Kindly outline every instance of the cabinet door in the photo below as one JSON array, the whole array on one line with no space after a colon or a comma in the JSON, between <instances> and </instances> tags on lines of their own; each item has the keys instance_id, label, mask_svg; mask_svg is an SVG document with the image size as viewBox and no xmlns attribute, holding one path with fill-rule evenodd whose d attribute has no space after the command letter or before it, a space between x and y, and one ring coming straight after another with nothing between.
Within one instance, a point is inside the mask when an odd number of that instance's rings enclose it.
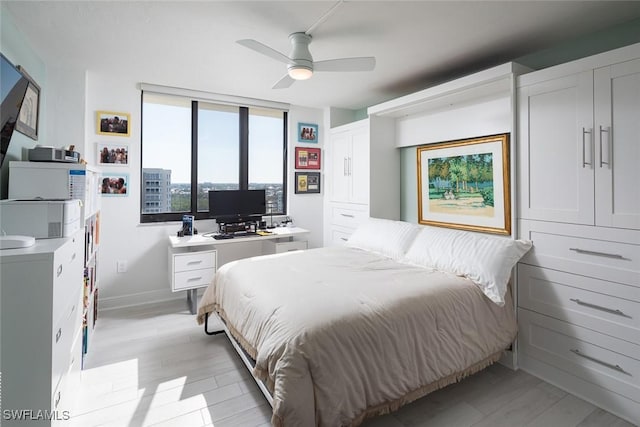
<instances>
[{"instance_id":1,"label":"cabinet door","mask_svg":"<svg viewBox=\"0 0 640 427\"><path fill-rule=\"evenodd\" d=\"M594 221L594 203L593 108L593 73L590 71L533 84L519 89L519 171L520 193L518 197L521 218L566 222L592 225Z\"/></svg>"},{"instance_id":2,"label":"cabinet door","mask_svg":"<svg viewBox=\"0 0 640 427\"><path fill-rule=\"evenodd\" d=\"M352 143L351 155L348 161L348 171L351 182L351 193L350 198L353 203L367 204L369 202L370 178L369 134L368 129L364 128L355 129L351 139Z\"/></svg>"},{"instance_id":3,"label":"cabinet door","mask_svg":"<svg viewBox=\"0 0 640 427\"><path fill-rule=\"evenodd\" d=\"M346 202L350 201L349 161L351 150L351 134L348 132L340 132L331 135L330 154L331 161L330 166L330 192L332 201Z\"/></svg>"},{"instance_id":4,"label":"cabinet door","mask_svg":"<svg viewBox=\"0 0 640 427\"><path fill-rule=\"evenodd\" d=\"M640 59L602 68L596 70L594 76L595 97L596 157L595 171L596 181L596 224L602 226L640 229Z\"/></svg>"}]
</instances>

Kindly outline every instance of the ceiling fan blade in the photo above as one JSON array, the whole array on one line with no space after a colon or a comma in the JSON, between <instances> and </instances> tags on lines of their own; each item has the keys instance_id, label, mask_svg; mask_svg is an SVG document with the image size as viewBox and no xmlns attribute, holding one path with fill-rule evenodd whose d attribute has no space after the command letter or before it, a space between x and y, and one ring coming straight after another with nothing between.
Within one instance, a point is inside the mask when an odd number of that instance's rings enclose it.
<instances>
[{"instance_id":1,"label":"ceiling fan blade","mask_svg":"<svg viewBox=\"0 0 640 427\"><path fill-rule=\"evenodd\" d=\"M353 58L347 58L328 60L314 62L313 67L315 71L339 71L343 72L348 71L371 71L375 68L376 62L375 57L355 57Z\"/></svg>"},{"instance_id":2,"label":"ceiling fan blade","mask_svg":"<svg viewBox=\"0 0 640 427\"><path fill-rule=\"evenodd\" d=\"M291 61L287 56L255 40L251 39L243 39L237 41L237 43L250 49L284 63L290 63Z\"/></svg>"},{"instance_id":3,"label":"ceiling fan blade","mask_svg":"<svg viewBox=\"0 0 640 427\"><path fill-rule=\"evenodd\" d=\"M286 74L271 88L274 89L281 89L290 87L290 86L296 81L292 78L287 74Z\"/></svg>"}]
</instances>

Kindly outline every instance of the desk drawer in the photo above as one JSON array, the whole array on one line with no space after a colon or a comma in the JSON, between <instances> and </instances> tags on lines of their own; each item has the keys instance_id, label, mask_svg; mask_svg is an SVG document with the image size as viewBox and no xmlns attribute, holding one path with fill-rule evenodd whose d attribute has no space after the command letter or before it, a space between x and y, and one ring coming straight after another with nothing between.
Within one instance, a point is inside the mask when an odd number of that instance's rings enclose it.
<instances>
[{"instance_id":1,"label":"desk drawer","mask_svg":"<svg viewBox=\"0 0 640 427\"><path fill-rule=\"evenodd\" d=\"M341 205L331 204L331 223L333 224L351 228L357 228L368 216L368 207L365 205L360 206L356 205L351 206L342 204Z\"/></svg>"},{"instance_id":2,"label":"desk drawer","mask_svg":"<svg viewBox=\"0 0 640 427\"><path fill-rule=\"evenodd\" d=\"M206 268L208 269L203 269L180 272L175 273L174 282L174 291L191 289L208 286L215 274L216 268Z\"/></svg>"},{"instance_id":3,"label":"desk drawer","mask_svg":"<svg viewBox=\"0 0 640 427\"><path fill-rule=\"evenodd\" d=\"M543 268L518 264L518 305L525 308L574 324L582 326L632 342L640 343L640 288L615 283Z\"/></svg>"},{"instance_id":4,"label":"desk drawer","mask_svg":"<svg viewBox=\"0 0 640 427\"><path fill-rule=\"evenodd\" d=\"M518 347L520 351L531 357L568 372L584 380L624 396L636 402L640 402L640 346L558 320L523 309L518 309L519 333Z\"/></svg>"},{"instance_id":5,"label":"desk drawer","mask_svg":"<svg viewBox=\"0 0 640 427\"><path fill-rule=\"evenodd\" d=\"M522 263L560 270L633 286L640 287L640 242L635 240L636 234L628 232L628 240L616 240L610 237L606 230L600 230L599 236L589 237L584 237L578 234L582 229L575 229L576 234L563 232L550 225L534 223L524 223L521 232L522 238L533 240L533 248L521 259Z\"/></svg>"},{"instance_id":6,"label":"desk drawer","mask_svg":"<svg viewBox=\"0 0 640 427\"><path fill-rule=\"evenodd\" d=\"M194 270L213 268L215 269L216 265L216 250L206 251L191 252L179 254L173 255L174 268L175 273L180 272Z\"/></svg>"}]
</instances>

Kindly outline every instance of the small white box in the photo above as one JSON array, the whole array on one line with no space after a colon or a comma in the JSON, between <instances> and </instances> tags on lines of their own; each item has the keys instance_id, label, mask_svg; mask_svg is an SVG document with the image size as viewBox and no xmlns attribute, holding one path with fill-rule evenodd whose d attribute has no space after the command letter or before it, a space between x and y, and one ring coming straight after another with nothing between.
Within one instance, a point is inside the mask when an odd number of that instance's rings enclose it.
<instances>
[{"instance_id":1,"label":"small white box","mask_svg":"<svg viewBox=\"0 0 640 427\"><path fill-rule=\"evenodd\" d=\"M64 200L45 200L41 199L19 200L0 200L0 225L4 234L32 236L36 238L58 238L70 236L80 229L82 212L81 201L76 199Z\"/></svg>"}]
</instances>

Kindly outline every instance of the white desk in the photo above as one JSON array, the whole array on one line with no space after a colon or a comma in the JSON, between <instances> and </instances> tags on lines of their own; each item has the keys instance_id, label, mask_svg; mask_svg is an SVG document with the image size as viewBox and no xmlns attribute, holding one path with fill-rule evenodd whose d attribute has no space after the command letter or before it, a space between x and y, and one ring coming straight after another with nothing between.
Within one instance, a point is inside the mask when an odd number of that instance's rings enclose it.
<instances>
[{"instance_id":1,"label":"white desk","mask_svg":"<svg viewBox=\"0 0 640 427\"><path fill-rule=\"evenodd\" d=\"M276 253L307 248L307 241L299 238L309 234L308 230L297 227L278 227L270 230L271 234L264 236L258 235L240 236L229 239L214 239L213 234L207 233L181 237L169 236L169 278L172 292L187 291L187 300L192 314L196 313L197 297L197 289L208 286L214 276L218 266L230 261L257 255ZM242 251L243 244L254 244L262 243L258 251ZM219 263L219 251L223 257L224 261Z\"/></svg>"}]
</instances>

